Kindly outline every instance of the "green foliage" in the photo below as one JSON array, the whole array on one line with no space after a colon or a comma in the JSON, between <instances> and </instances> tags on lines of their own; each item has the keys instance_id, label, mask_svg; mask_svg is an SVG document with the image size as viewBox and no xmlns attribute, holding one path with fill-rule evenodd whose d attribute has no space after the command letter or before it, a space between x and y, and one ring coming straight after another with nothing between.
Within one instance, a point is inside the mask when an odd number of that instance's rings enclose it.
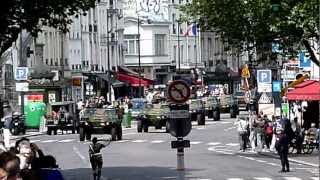
<instances>
[{"instance_id":1,"label":"green foliage","mask_svg":"<svg viewBox=\"0 0 320 180\"><path fill-rule=\"evenodd\" d=\"M72 16L83 12L87 10L95 5L95 0L3 0L0 7L0 55L4 53L12 44L17 38L20 31L24 29L32 33L35 37L44 25L56 28L62 31L66 32L68 28L68 24L72 23L71 18Z\"/></svg>"},{"instance_id":2,"label":"green foliage","mask_svg":"<svg viewBox=\"0 0 320 180\"><path fill-rule=\"evenodd\" d=\"M219 32L227 43L232 46L243 50L247 50L253 47L261 47L264 43L272 44L269 42L276 41L286 50L292 50L300 43L302 39L318 38L320 17L319 4L319 0L281 0L277 1L271 0L193 0L192 2L180 8L185 14L184 18L190 20L196 20L200 25L203 31L214 31ZM274 2L278 2L278 6L274 3Z\"/></svg>"}]
</instances>

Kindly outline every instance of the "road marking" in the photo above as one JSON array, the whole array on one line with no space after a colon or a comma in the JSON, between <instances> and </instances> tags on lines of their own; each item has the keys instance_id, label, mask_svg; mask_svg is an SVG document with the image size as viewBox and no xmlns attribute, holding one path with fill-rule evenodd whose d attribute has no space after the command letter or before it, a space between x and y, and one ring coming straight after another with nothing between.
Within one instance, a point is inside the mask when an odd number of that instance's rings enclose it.
<instances>
[{"instance_id":1,"label":"road marking","mask_svg":"<svg viewBox=\"0 0 320 180\"><path fill-rule=\"evenodd\" d=\"M273 180L271 178L265 177L254 177L255 180Z\"/></svg>"},{"instance_id":2,"label":"road marking","mask_svg":"<svg viewBox=\"0 0 320 180\"><path fill-rule=\"evenodd\" d=\"M209 146L215 146L221 144L220 142L210 142L206 144Z\"/></svg>"},{"instance_id":3,"label":"road marking","mask_svg":"<svg viewBox=\"0 0 320 180\"><path fill-rule=\"evenodd\" d=\"M266 163L266 164L274 166L280 166L278 164L272 163Z\"/></svg>"},{"instance_id":4,"label":"road marking","mask_svg":"<svg viewBox=\"0 0 320 180\"><path fill-rule=\"evenodd\" d=\"M302 179L295 177L283 177L283 179L288 180L302 180Z\"/></svg>"},{"instance_id":5,"label":"road marking","mask_svg":"<svg viewBox=\"0 0 320 180\"><path fill-rule=\"evenodd\" d=\"M203 127L198 127L195 129L199 130L203 130L207 128Z\"/></svg>"},{"instance_id":6,"label":"road marking","mask_svg":"<svg viewBox=\"0 0 320 180\"><path fill-rule=\"evenodd\" d=\"M266 163L268 161L260 160L255 160L258 162L262 163Z\"/></svg>"},{"instance_id":7,"label":"road marking","mask_svg":"<svg viewBox=\"0 0 320 180\"><path fill-rule=\"evenodd\" d=\"M128 135L134 135L138 133L124 133L123 136Z\"/></svg>"},{"instance_id":8,"label":"road marking","mask_svg":"<svg viewBox=\"0 0 320 180\"><path fill-rule=\"evenodd\" d=\"M48 143L57 142L59 140L48 140L44 141L39 142L41 143Z\"/></svg>"},{"instance_id":9,"label":"road marking","mask_svg":"<svg viewBox=\"0 0 320 180\"><path fill-rule=\"evenodd\" d=\"M309 179L315 180L319 180L319 177L312 177Z\"/></svg>"},{"instance_id":10,"label":"road marking","mask_svg":"<svg viewBox=\"0 0 320 180\"><path fill-rule=\"evenodd\" d=\"M147 141L145 140L135 140L131 142L135 143L142 143Z\"/></svg>"},{"instance_id":11,"label":"road marking","mask_svg":"<svg viewBox=\"0 0 320 180\"><path fill-rule=\"evenodd\" d=\"M31 143L39 142L41 140L30 140L30 144Z\"/></svg>"},{"instance_id":12,"label":"road marking","mask_svg":"<svg viewBox=\"0 0 320 180\"><path fill-rule=\"evenodd\" d=\"M232 127L230 127L223 130L226 131L226 132L236 128L236 126Z\"/></svg>"},{"instance_id":13,"label":"road marking","mask_svg":"<svg viewBox=\"0 0 320 180\"><path fill-rule=\"evenodd\" d=\"M250 160L256 161L255 160L255 159L251 157L249 157L243 156L243 158Z\"/></svg>"},{"instance_id":14,"label":"road marking","mask_svg":"<svg viewBox=\"0 0 320 180\"><path fill-rule=\"evenodd\" d=\"M72 142L76 140L74 139L66 139L64 140L58 141L62 143Z\"/></svg>"},{"instance_id":15,"label":"road marking","mask_svg":"<svg viewBox=\"0 0 320 180\"><path fill-rule=\"evenodd\" d=\"M120 141L116 141L116 143L120 143L129 142L129 140L118 140Z\"/></svg>"},{"instance_id":16,"label":"road marking","mask_svg":"<svg viewBox=\"0 0 320 180\"><path fill-rule=\"evenodd\" d=\"M219 123L224 124L230 124L234 122L228 122L224 121Z\"/></svg>"},{"instance_id":17,"label":"road marking","mask_svg":"<svg viewBox=\"0 0 320 180\"><path fill-rule=\"evenodd\" d=\"M162 140L153 140L155 141L151 141L151 143L157 144L165 142Z\"/></svg>"},{"instance_id":18,"label":"road marking","mask_svg":"<svg viewBox=\"0 0 320 180\"><path fill-rule=\"evenodd\" d=\"M203 142L201 141L191 141L190 144L194 145L201 144Z\"/></svg>"},{"instance_id":19,"label":"road marking","mask_svg":"<svg viewBox=\"0 0 320 180\"><path fill-rule=\"evenodd\" d=\"M226 180L245 180L242 178L229 178Z\"/></svg>"},{"instance_id":20,"label":"road marking","mask_svg":"<svg viewBox=\"0 0 320 180\"><path fill-rule=\"evenodd\" d=\"M239 143L229 143L225 145L230 146L234 146L232 147L236 146L239 146Z\"/></svg>"},{"instance_id":21,"label":"road marking","mask_svg":"<svg viewBox=\"0 0 320 180\"><path fill-rule=\"evenodd\" d=\"M82 161L86 164L87 164L86 158L81 154L77 147L73 146L73 149L74 151Z\"/></svg>"},{"instance_id":22,"label":"road marking","mask_svg":"<svg viewBox=\"0 0 320 180\"><path fill-rule=\"evenodd\" d=\"M221 145L219 146L215 146L215 148L226 148L228 146Z\"/></svg>"}]
</instances>

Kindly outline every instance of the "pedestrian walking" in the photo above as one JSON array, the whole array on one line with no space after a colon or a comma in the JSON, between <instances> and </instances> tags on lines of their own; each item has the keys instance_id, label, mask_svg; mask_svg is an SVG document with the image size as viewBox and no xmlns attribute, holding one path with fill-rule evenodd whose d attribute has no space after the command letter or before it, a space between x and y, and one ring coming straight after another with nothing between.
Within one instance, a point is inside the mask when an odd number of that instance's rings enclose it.
<instances>
[{"instance_id":1,"label":"pedestrian walking","mask_svg":"<svg viewBox=\"0 0 320 180\"><path fill-rule=\"evenodd\" d=\"M98 140L96 136L92 139L92 143L89 146L89 153L90 161L92 169L93 176L94 180L100 180L101 176L101 171L103 164L103 160L102 155L100 151L104 148L110 144L111 140Z\"/></svg>"},{"instance_id":2,"label":"pedestrian walking","mask_svg":"<svg viewBox=\"0 0 320 180\"><path fill-rule=\"evenodd\" d=\"M256 140L257 140L256 136L257 138L256 133L256 122L255 124L257 117L256 112L252 111L254 112L251 112L249 119L249 124L250 134L249 138L251 146L251 151L254 152L256 151Z\"/></svg>"},{"instance_id":3,"label":"pedestrian walking","mask_svg":"<svg viewBox=\"0 0 320 180\"><path fill-rule=\"evenodd\" d=\"M260 152L263 150L265 142L265 136L264 138L265 134L264 129L265 124L264 119L260 116L259 116L254 123L256 128L256 133L257 147L257 151Z\"/></svg>"},{"instance_id":4,"label":"pedestrian walking","mask_svg":"<svg viewBox=\"0 0 320 180\"><path fill-rule=\"evenodd\" d=\"M241 151L245 152L247 145L248 142L247 142L249 131L248 133L249 126L248 117L240 116L236 119L238 120L233 124L237 125L237 129L239 137L240 147L240 151Z\"/></svg>"},{"instance_id":5,"label":"pedestrian walking","mask_svg":"<svg viewBox=\"0 0 320 180\"><path fill-rule=\"evenodd\" d=\"M289 172L290 170L288 158L288 155L289 143L291 140L293 136L293 132L292 130L290 121L286 118L282 118L281 120L280 116L276 124L276 142L275 147L279 155L281 161L281 165L282 169L278 172Z\"/></svg>"},{"instance_id":6,"label":"pedestrian walking","mask_svg":"<svg viewBox=\"0 0 320 180\"><path fill-rule=\"evenodd\" d=\"M266 120L265 118L265 130L264 128L265 134L265 143L268 149L270 150L271 142L272 142L273 132L273 122L267 118Z\"/></svg>"}]
</instances>

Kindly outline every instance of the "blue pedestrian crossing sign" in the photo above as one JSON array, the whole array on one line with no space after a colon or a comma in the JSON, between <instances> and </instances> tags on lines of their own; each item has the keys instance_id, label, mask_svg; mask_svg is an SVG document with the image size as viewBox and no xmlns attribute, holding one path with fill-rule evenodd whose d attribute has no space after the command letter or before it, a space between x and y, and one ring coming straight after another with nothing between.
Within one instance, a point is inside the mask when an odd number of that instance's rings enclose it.
<instances>
[{"instance_id":1,"label":"blue pedestrian crossing sign","mask_svg":"<svg viewBox=\"0 0 320 180\"><path fill-rule=\"evenodd\" d=\"M17 67L15 71L15 80L19 81L28 80L28 67Z\"/></svg>"},{"instance_id":2,"label":"blue pedestrian crossing sign","mask_svg":"<svg viewBox=\"0 0 320 180\"><path fill-rule=\"evenodd\" d=\"M300 53L299 54L299 67L302 68L310 68L311 66L311 60L304 55L306 54L302 52Z\"/></svg>"},{"instance_id":3,"label":"blue pedestrian crossing sign","mask_svg":"<svg viewBox=\"0 0 320 180\"><path fill-rule=\"evenodd\" d=\"M272 78L272 74L271 70L265 69L267 70L257 70L257 82L258 84L263 83L267 83L271 84Z\"/></svg>"},{"instance_id":4,"label":"blue pedestrian crossing sign","mask_svg":"<svg viewBox=\"0 0 320 180\"><path fill-rule=\"evenodd\" d=\"M281 81L273 81L272 84L272 92L280 92L281 90Z\"/></svg>"}]
</instances>

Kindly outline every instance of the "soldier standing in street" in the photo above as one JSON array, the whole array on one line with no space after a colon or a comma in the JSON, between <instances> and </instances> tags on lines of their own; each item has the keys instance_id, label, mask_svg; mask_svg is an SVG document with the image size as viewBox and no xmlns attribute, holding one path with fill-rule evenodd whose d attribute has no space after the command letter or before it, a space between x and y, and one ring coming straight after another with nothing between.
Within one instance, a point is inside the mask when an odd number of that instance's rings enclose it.
<instances>
[{"instance_id":1,"label":"soldier standing in street","mask_svg":"<svg viewBox=\"0 0 320 180\"><path fill-rule=\"evenodd\" d=\"M89 146L89 151L90 161L92 168L94 180L100 180L101 176L101 171L103 164L103 160L101 152L100 152L102 148L104 148L110 144L111 140L98 140L95 136L92 140L92 142ZM100 143L100 142L104 142L105 143Z\"/></svg>"}]
</instances>

